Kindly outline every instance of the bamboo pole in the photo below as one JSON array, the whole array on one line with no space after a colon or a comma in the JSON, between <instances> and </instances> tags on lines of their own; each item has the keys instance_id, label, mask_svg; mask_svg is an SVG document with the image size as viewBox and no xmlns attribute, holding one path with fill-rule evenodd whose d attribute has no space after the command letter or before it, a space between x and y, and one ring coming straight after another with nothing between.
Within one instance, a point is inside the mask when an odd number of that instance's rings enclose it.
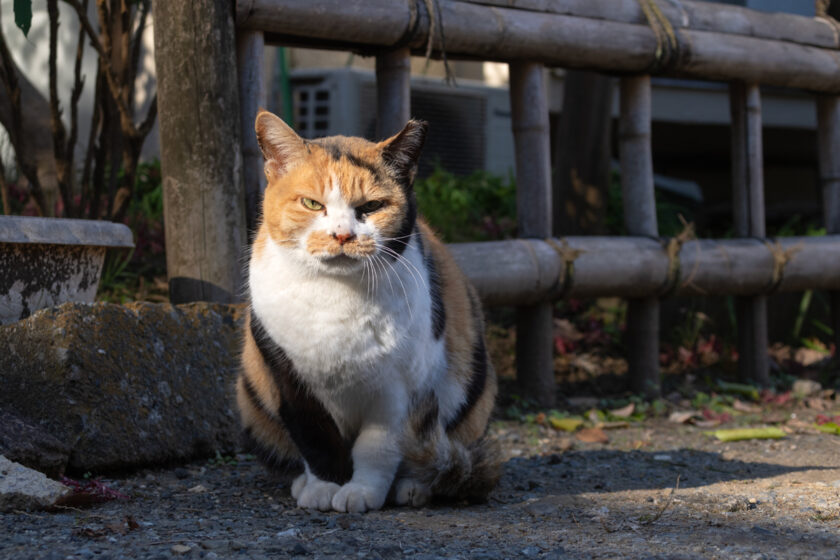
<instances>
[{"instance_id":1,"label":"bamboo pole","mask_svg":"<svg viewBox=\"0 0 840 560\"><path fill-rule=\"evenodd\" d=\"M688 29L751 36L757 38L779 40L826 48L838 48L840 41L832 26L826 20L792 14L762 12L735 5L724 6L706 1L682 0L678 2L659 2L658 6L665 17L678 29ZM476 4L597 19L604 19L624 23L646 24L646 19L638 0L565 0L561 3L554 0L459 0Z\"/></svg>"},{"instance_id":2,"label":"bamboo pole","mask_svg":"<svg viewBox=\"0 0 840 560\"><path fill-rule=\"evenodd\" d=\"M265 189L266 181L263 171L263 157L258 145L254 128L257 112L267 105L266 93L263 73L264 53L264 39L262 31L240 30L237 34L237 60L239 87L241 134L242 132L243 177L245 192L245 209L249 243L255 234L260 221L262 195Z\"/></svg>"},{"instance_id":3,"label":"bamboo pole","mask_svg":"<svg viewBox=\"0 0 840 560\"><path fill-rule=\"evenodd\" d=\"M385 52L376 57L377 113L376 135L378 139L387 138L399 132L410 118L410 75L411 71L410 58L410 52L408 48L403 48Z\"/></svg>"},{"instance_id":4,"label":"bamboo pole","mask_svg":"<svg viewBox=\"0 0 840 560\"><path fill-rule=\"evenodd\" d=\"M824 217L827 233L832 234L840 233L840 98L836 96L819 96L817 102L819 167L823 201ZM840 363L840 282L838 282L830 292L831 308L831 324L834 333L835 353L835 361Z\"/></svg>"},{"instance_id":5,"label":"bamboo pole","mask_svg":"<svg viewBox=\"0 0 840 560\"><path fill-rule=\"evenodd\" d=\"M751 238L686 241L678 250L675 263L669 261L668 251L659 240L643 237L570 237L552 240L525 239L491 242L450 244L449 248L461 268L477 289L487 305L521 305L553 300L561 296L588 298L614 296L629 298L653 297L667 293L679 296L698 295L730 295L743 296L809 290L831 290L840 285L840 234L822 237L791 237L768 241Z\"/></svg>"},{"instance_id":6,"label":"bamboo pole","mask_svg":"<svg viewBox=\"0 0 840 560\"><path fill-rule=\"evenodd\" d=\"M760 93L758 85L735 82L730 85L730 105L732 121L733 218L736 236L762 238L766 235L764 213L762 134ZM738 325L739 376L746 381L753 381L763 385L769 385L767 304L766 297L762 295L736 298L736 310Z\"/></svg>"},{"instance_id":7,"label":"bamboo pole","mask_svg":"<svg viewBox=\"0 0 840 560\"><path fill-rule=\"evenodd\" d=\"M622 77L620 86L619 144L625 227L628 235L658 237L658 230L654 192L651 139L651 84L649 75ZM629 299L627 318L627 342L629 373L633 390L649 396L657 396L660 392L659 367L659 300L655 297Z\"/></svg>"},{"instance_id":8,"label":"bamboo pole","mask_svg":"<svg viewBox=\"0 0 840 560\"><path fill-rule=\"evenodd\" d=\"M754 20L770 21L752 10L733 11L733 6L715 5L718 12L708 25L713 30L678 29L680 54L663 67L661 57L662 45L649 25L596 18L441 0L440 7L446 38L446 49L448 57L503 61L530 60L552 66L587 69L604 72L646 73L655 68L657 74L708 80L741 81L840 94L840 61L836 49L728 32L734 29L746 33ZM270 34L267 40L291 44L324 48L361 49L407 45L419 55L425 51L431 23L424 2L396 3L390 0L371 0L361 3L338 0L237 0L237 23L241 28L262 30ZM781 28L797 16L779 15L775 17ZM816 25L830 27L830 23L818 21ZM731 23L736 20L743 20L738 26Z\"/></svg>"},{"instance_id":9,"label":"bamboo pole","mask_svg":"<svg viewBox=\"0 0 840 560\"><path fill-rule=\"evenodd\" d=\"M524 238L548 238L551 234L551 192L548 111L542 64L528 62L510 63L510 95L516 164L517 190L517 220L520 236ZM542 406L551 407L555 402L555 387L553 367L553 305L548 301L518 307L516 312L517 338L516 348L517 376L524 395Z\"/></svg>"},{"instance_id":10,"label":"bamboo pole","mask_svg":"<svg viewBox=\"0 0 840 560\"><path fill-rule=\"evenodd\" d=\"M237 85L235 31L230 5L226 0L196 0L192 2L175 2L155 0L153 4L155 60L157 74L167 271L172 302L206 301L231 302L239 300L242 292L242 258L246 235L242 172L240 117Z\"/></svg>"}]
</instances>

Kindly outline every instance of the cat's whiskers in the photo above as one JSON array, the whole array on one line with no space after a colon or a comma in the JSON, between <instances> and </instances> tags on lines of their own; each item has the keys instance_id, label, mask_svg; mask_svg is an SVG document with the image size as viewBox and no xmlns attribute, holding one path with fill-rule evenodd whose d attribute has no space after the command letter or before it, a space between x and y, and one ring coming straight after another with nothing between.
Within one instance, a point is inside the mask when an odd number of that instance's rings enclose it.
<instances>
[{"instance_id":1,"label":"cat's whiskers","mask_svg":"<svg viewBox=\"0 0 840 560\"><path fill-rule=\"evenodd\" d=\"M394 258L395 261L403 265L412 276L418 289L421 289L421 282L424 288L428 289L425 279L420 270L403 255L400 254L386 246L377 244L377 248L387 254Z\"/></svg>"},{"instance_id":2,"label":"cat's whiskers","mask_svg":"<svg viewBox=\"0 0 840 560\"><path fill-rule=\"evenodd\" d=\"M413 311L407 291L398 271L394 267L392 263L378 255L376 257L383 265L387 266L399 282L404 295L409 314L409 320L413 322ZM390 279L391 275L388 271L384 271L389 280L389 285L391 284ZM391 286L391 292L394 293L393 286Z\"/></svg>"}]
</instances>

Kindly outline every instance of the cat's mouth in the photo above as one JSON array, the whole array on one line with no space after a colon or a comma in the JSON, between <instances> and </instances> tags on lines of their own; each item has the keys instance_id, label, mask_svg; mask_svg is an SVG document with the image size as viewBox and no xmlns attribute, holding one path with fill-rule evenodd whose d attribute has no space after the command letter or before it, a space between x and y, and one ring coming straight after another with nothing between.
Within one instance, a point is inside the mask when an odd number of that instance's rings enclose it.
<instances>
[{"instance_id":1,"label":"cat's mouth","mask_svg":"<svg viewBox=\"0 0 840 560\"><path fill-rule=\"evenodd\" d=\"M324 258L322 258L321 262L330 266L332 266L344 268L357 265L359 264L361 259L350 256L344 253L341 253L337 255Z\"/></svg>"}]
</instances>

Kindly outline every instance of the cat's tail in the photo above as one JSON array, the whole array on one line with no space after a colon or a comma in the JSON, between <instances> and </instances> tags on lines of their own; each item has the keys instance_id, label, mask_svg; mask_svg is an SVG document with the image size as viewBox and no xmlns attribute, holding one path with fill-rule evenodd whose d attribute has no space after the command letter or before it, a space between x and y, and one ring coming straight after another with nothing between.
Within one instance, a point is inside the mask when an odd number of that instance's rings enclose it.
<instances>
[{"instance_id":1,"label":"cat's tail","mask_svg":"<svg viewBox=\"0 0 840 560\"><path fill-rule=\"evenodd\" d=\"M409 424L410 438L403 447L404 457L401 474L419 481L431 491L432 496L442 498L475 502L484 502L501 477L502 454L501 449L497 441L486 434L474 441L465 443L451 437L439 422L430 422L429 418L432 412L437 413L437 406L425 414L417 415Z\"/></svg>"}]
</instances>

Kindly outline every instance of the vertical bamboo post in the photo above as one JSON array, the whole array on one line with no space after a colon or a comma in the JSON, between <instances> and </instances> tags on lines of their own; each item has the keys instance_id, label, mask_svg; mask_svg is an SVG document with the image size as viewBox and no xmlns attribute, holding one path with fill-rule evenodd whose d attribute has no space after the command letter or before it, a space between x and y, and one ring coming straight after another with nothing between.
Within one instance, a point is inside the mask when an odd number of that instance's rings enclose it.
<instances>
[{"instance_id":1,"label":"vertical bamboo post","mask_svg":"<svg viewBox=\"0 0 840 560\"><path fill-rule=\"evenodd\" d=\"M840 234L840 97L824 95L817 98L819 168L822 191L825 226L829 234ZM840 363L840 290L830 292L831 306L831 325L834 331L835 355L835 363Z\"/></svg>"},{"instance_id":2,"label":"vertical bamboo post","mask_svg":"<svg viewBox=\"0 0 840 560\"><path fill-rule=\"evenodd\" d=\"M155 59L158 83L158 101L167 268L171 302L176 303L199 301L233 302L240 299L242 287L242 258L246 235L244 200L242 185L242 161L239 101L237 85L235 32L232 4L229 0L196 0L189 2L153 1Z\"/></svg>"},{"instance_id":3,"label":"vertical bamboo post","mask_svg":"<svg viewBox=\"0 0 840 560\"><path fill-rule=\"evenodd\" d=\"M251 240L259 224L261 202L266 180L263 171L263 158L257 143L254 127L255 118L260 108L266 107L266 96L263 71L264 55L264 36L261 31L241 30L237 34L237 60L239 87L243 164L243 177L245 192L245 207L249 241Z\"/></svg>"},{"instance_id":4,"label":"vertical bamboo post","mask_svg":"<svg viewBox=\"0 0 840 560\"><path fill-rule=\"evenodd\" d=\"M376 134L378 139L387 138L399 132L410 118L410 51L407 47L379 54L376 59L377 109Z\"/></svg>"},{"instance_id":5,"label":"vertical bamboo post","mask_svg":"<svg viewBox=\"0 0 840 560\"><path fill-rule=\"evenodd\" d=\"M651 88L650 75L622 77L620 85L619 141L622 190L625 226L628 234L633 236L658 237L658 228L655 201L651 142ZM659 375L659 300L655 297L628 300L627 337L629 374L633 391L656 397L661 391Z\"/></svg>"},{"instance_id":6,"label":"vertical bamboo post","mask_svg":"<svg viewBox=\"0 0 840 560\"><path fill-rule=\"evenodd\" d=\"M765 225L761 105L759 85L755 84L731 83L730 88L730 105L732 124L733 222L736 237L764 238L766 234ZM769 385L767 302L766 295L736 298L739 361L738 368L741 380L755 382L761 385Z\"/></svg>"},{"instance_id":7,"label":"vertical bamboo post","mask_svg":"<svg viewBox=\"0 0 840 560\"><path fill-rule=\"evenodd\" d=\"M517 217L520 236L526 238L546 238L551 236L551 188L548 107L542 64L527 62L515 62L510 64L510 95L516 164L517 192ZM553 303L547 302L517 308L516 317L517 341L516 346L517 376L524 396L543 406L553 406L555 401L555 387L553 365Z\"/></svg>"}]
</instances>

